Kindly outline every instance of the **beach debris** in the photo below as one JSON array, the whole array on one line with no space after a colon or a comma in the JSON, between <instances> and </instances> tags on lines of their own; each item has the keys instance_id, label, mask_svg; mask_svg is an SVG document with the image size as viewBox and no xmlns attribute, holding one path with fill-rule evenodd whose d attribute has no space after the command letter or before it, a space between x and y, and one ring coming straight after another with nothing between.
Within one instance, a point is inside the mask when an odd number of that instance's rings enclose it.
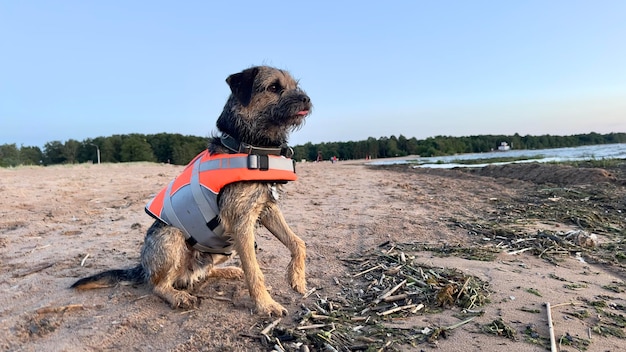
<instances>
[{"instance_id":1,"label":"beach debris","mask_svg":"<svg viewBox=\"0 0 626 352\"><path fill-rule=\"evenodd\" d=\"M70 311L79 310L83 310L84 306L81 304L69 304L71 305L61 306L48 306L37 309L36 312L37 314L58 313L64 313Z\"/></svg>"},{"instance_id":2,"label":"beach debris","mask_svg":"<svg viewBox=\"0 0 626 352\"><path fill-rule=\"evenodd\" d=\"M626 282L622 282L614 281L610 283L612 284L603 285L602 288L611 291L615 293L621 293L626 292Z\"/></svg>"},{"instance_id":3,"label":"beach debris","mask_svg":"<svg viewBox=\"0 0 626 352\"><path fill-rule=\"evenodd\" d=\"M15 278L19 278L23 277L42 271L55 265L57 263L55 262L43 262L31 268L13 274L12 276Z\"/></svg>"},{"instance_id":4,"label":"beach debris","mask_svg":"<svg viewBox=\"0 0 626 352\"><path fill-rule=\"evenodd\" d=\"M498 318L490 323L483 326L482 331L489 334L493 334L497 336L501 336L516 341L517 339L516 334L517 334L516 330L508 325L500 318Z\"/></svg>"},{"instance_id":5,"label":"beach debris","mask_svg":"<svg viewBox=\"0 0 626 352\"><path fill-rule=\"evenodd\" d=\"M587 232L582 230L573 230L565 233L564 240L571 240L579 246L586 248L595 248L598 244L598 238L596 234Z\"/></svg>"},{"instance_id":6,"label":"beach debris","mask_svg":"<svg viewBox=\"0 0 626 352\"><path fill-rule=\"evenodd\" d=\"M539 297L543 297L542 296L538 290L533 288L529 288L526 290L527 292Z\"/></svg>"},{"instance_id":7,"label":"beach debris","mask_svg":"<svg viewBox=\"0 0 626 352\"><path fill-rule=\"evenodd\" d=\"M80 266L82 267L84 266L86 261L90 255L88 252L83 258L81 261Z\"/></svg>"},{"instance_id":8,"label":"beach debris","mask_svg":"<svg viewBox=\"0 0 626 352\"><path fill-rule=\"evenodd\" d=\"M563 351L563 346L571 346L580 351L586 350L590 345L592 341L585 339L570 335L570 333L565 333L567 334L560 336L558 346L559 346L559 350ZM591 331L589 328L589 333Z\"/></svg>"},{"instance_id":9,"label":"beach debris","mask_svg":"<svg viewBox=\"0 0 626 352\"><path fill-rule=\"evenodd\" d=\"M275 328L282 319L283 318L278 318L265 327L262 331L261 329L261 335L265 336L269 342L271 339L268 335L273 328Z\"/></svg>"},{"instance_id":10,"label":"beach debris","mask_svg":"<svg viewBox=\"0 0 626 352\"><path fill-rule=\"evenodd\" d=\"M449 218L449 226L466 230L471 239L478 240L465 247L451 249L440 246L433 249L442 255L460 255L464 258L475 260L494 260L499 253L514 255L525 253L534 255L555 264L567 256L574 257L582 263L615 265L620 271L626 271L626 206L623 200L625 192L623 186L610 184L606 184L602 187L592 187L582 184L569 187L545 187L538 184L534 191L527 192L511 198L502 198L492 203L493 211L486 216L469 219L465 218Z\"/></svg>"},{"instance_id":11,"label":"beach debris","mask_svg":"<svg viewBox=\"0 0 626 352\"><path fill-rule=\"evenodd\" d=\"M70 305L56 306L50 305L39 308L32 312L26 313L21 321L17 322L16 327L17 331L24 331L28 337L43 337L55 331L63 322L66 313L80 311L89 308L81 304L68 304Z\"/></svg>"},{"instance_id":12,"label":"beach debris","mask_svg":"<svg viewBox=\"0 0 626 352\"><path fill-rule=\"evenodd\" d=\"M526 342L541 346L548 350L549 344L549 340L539 334L536 324L528 324L523 332Z\"/></svg>"},{"instance_id":13,"label":"beach debris","mask_svg":"<svg viewBox=\"0 0 626 352\"><path fill-rule=\"evenodd\" d=\"M265 322L260 334L270 350L280 341L285 351L300 351L304 345L310 350L343 351L367 350L371 351L388 350L401 345L414 346L420 343L436 344L438 338L444 338L453 330L470 322L484 312L479 308L487 303L490 292L488 284L477 278L455 269L433 267L417 263L416 254L409 245L386 242L377 248L347 258L343 260L352 273L348 277L332 279L334 284L341 286L341 295L328 297L320 287L313 289L298 313L296 326L287 328L284 321ZM447 326L418 326L421 320L415 320L415 326L397 326L395 322L406 321L412 317L440 312L446 309L460 310L461 314L455 315L461 322Z\"/></svg>"}]
</instances>

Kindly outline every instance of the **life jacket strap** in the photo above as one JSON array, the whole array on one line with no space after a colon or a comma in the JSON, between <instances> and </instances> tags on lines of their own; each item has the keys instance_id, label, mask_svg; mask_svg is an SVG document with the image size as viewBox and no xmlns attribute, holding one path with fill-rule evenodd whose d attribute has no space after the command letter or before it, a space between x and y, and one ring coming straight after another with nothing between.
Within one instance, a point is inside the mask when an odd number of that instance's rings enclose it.
<instances>
[{"instance_id":1,"label":"life jacket strap","mask_svg":"<svg viewBox=\"0 0 626 352\"><path fill-rule=\"evenodd\" d=\"M262 171L266 171L270 169L281 170L295 172L295 162L293 159L273 157L271 158L267 155L260 155L252 154L247 156L247 165L248 169L257 169Z\"/></svg>"}]
</instances>

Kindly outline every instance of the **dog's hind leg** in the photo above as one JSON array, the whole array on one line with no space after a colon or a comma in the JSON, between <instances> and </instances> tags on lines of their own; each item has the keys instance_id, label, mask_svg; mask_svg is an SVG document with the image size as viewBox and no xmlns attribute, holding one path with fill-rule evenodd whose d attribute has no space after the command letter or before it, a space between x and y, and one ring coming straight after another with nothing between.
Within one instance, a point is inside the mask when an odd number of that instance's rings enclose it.
<instances>
[{"instance_id":1,"label":"dog's hind leg","mask_svg":"<svg viewBox=\"0 0 626 352\"><path fill-rule=\"evenodd\" d=\"M198 304L198 298L185 291L175 289L172 285L172 283L167 280L162 280L164 281L159 282L153 286L153 292L158 296L168 302L173 309L177 308L181 308L185 309L192 308Z\"/></svg>"},{"instance_id":2,"label":"dog's hind leg","mask_svg":"<svg viewBox=\"0 0 626 352\"><path fill-rule=\"evenodd\" d=\"M186 287L192 285L190 274L186 266L188 264L177 255L172 253L169 253L162 256L160 261L153 261L151 264L149 280L153 287L153 292L158 296L168 302L173 309L180 308L187 309L196 306L198 302L197 298L186 291L175 288L176 284Z\"/></svg>"},{"instance_id":3,"label":"dog's hind leg","mask_svg":"<svg viewBox=\"0 0 626 352\"><path fill-rule=\"evenodd\" d=\"M304 241L297 236L290 228L286 222L279 208L276 204L270 204L260 220L262 224L291 251L291 260L289 264L287 274L290 285L296 291L300 293L306 293L305 269L306 247Z\"/></svg>"},{"instance_id":4,"label":"dog's hind leg","mask_svg":"<svg viewBox=\"0 0 626 352\"><path fill-rule=\"evenodd\" d=\"M184 235L178 229L155 222L153 226L148 230L141 253L141 263L155 294L169 303L172 308L191 308L197 304L198 299L185 291L179 290L173 286L187 287L193 284L193 272L189 270L192 258L186 244Z\"/></svg>"}]
</instances>

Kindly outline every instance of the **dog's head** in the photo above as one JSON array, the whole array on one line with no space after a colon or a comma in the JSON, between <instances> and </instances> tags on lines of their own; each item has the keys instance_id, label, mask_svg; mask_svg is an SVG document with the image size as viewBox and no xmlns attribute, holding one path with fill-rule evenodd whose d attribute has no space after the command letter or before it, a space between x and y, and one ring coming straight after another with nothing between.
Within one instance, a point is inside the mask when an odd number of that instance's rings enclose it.
<instances>
[{"instance_id":1,"label":"dog's head","mask_svg":"<svg viewBox=\"0 0 626 352\"><path fill-rule=\"evenodd\" d=\"M312 109L311 101L307 94L299 88L296 80L286 71L266 66L257 66L229 76L226 80L231 90L231 94L217 122L217 127L220 132L225 133L242 142L259 146L278 146L287 142L288 134L302 125Z\"/></svg>"}]
</instances>

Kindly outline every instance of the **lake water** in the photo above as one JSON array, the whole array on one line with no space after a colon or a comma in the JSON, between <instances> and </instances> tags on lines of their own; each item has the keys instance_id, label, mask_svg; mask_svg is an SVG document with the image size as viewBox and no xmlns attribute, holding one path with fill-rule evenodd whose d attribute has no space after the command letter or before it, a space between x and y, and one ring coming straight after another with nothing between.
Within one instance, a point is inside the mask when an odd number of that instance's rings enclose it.
<instances>
[{"instance_id":1,"label":"lake water","mask_svg":"<svg viewBox=\"0 0 626 352\"><path fill-rule=\"evenodd\" d=\"M437 157L408 157L404 159L384 160L371 162L370 165L381 165L404 164L410 163L420 167L439 168L470 167L483 167L489 165L498 165L511 163L534 162L554 162L611 159L626 159L626 143L619 144L609 144L564 148L529 150L520 150L498 151L483 153L462 154ZM492 158L526 158L526 160L520 160L508 162L501 162L474 164L462 164L458 161L469 160L494 159Z\"/></svg>"}]
</instances>

